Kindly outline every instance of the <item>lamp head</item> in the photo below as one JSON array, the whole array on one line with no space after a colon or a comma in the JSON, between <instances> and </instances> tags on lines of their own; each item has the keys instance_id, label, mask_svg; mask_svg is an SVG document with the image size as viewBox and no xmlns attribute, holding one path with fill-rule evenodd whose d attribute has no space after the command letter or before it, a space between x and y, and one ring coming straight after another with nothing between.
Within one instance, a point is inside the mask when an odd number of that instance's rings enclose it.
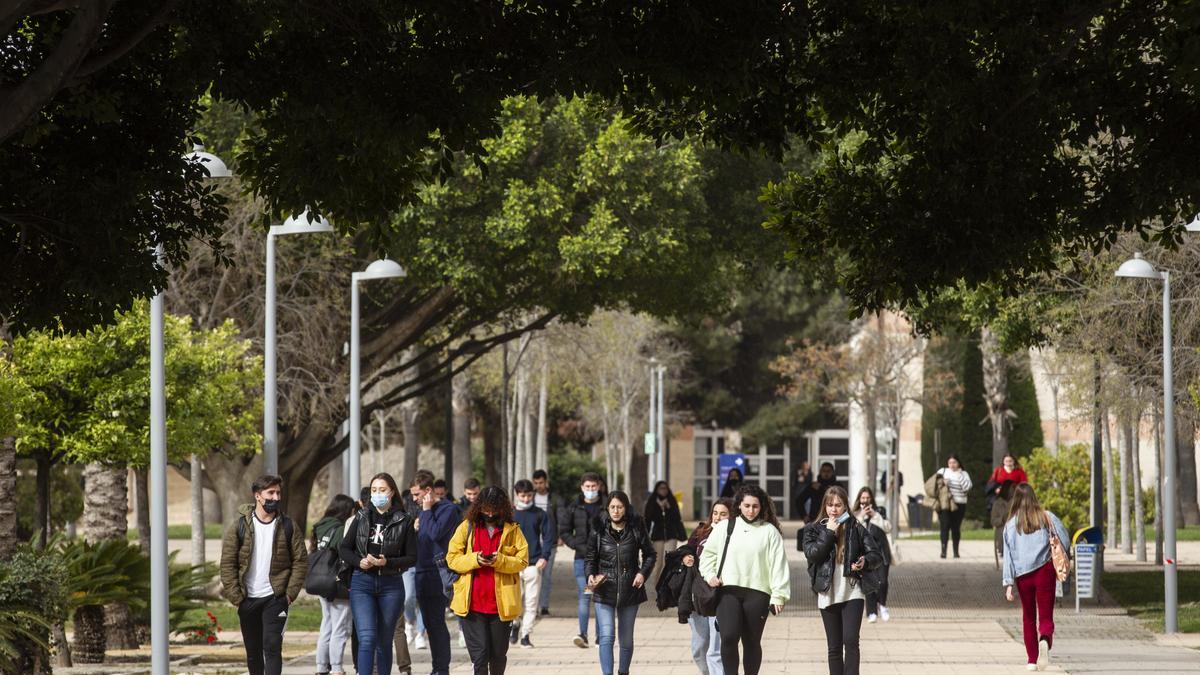
<instances>
[{"instance_id":1,"label":"lamp head","mask_svg":"<svg viewBox=\"0 0 1200 675\"><path fill-rule=\"evenodd\" d=\"M1189 232L1200 232L1200 215L1197 215L1192 221L1186 224L1185 229Z\"/></svg>"},{"instance_id":2,"label":"lamp head","mask_svg":"<svg viewBox=\"0 0 1200 675\"><path fill-rule=\"evenodd\" d=\"M316 233L332 232L333 228L329 220L322 216L315 216L306 208L299 214L290 215L281 225L271 227L270 232L275 236L293 234Z\"/></svg>"},{"instance_id":3,"label":"lamp head","mask_svg":"<svg viewBox=\"0 0 1200 675\"><path fill-rule=\"evenodd\" d=\"M205 151L204 146L199 144L195 144L191 153L184 156L185 161L199 163L207 171L209 178L227 178L233 175L223 160L212 154Z\"/></svg>"},{"instance_id":4,"label":"lamp head","mask_svg":"<svg viewBox=\"0 0 1200 675\"><path fill-rule=\"evenodd\" d=\"M1163 278L1161 273L1148 261L1143 258L1141 252L1136 252L1134 257L1122 263L1116 272L1116 277L1131 278L1137 278L1161 280Z\"/></svg>"},{"instance_id":5,"label":"lamp head","mask_svg":"<svg viewBox=\"0 0 1200 675\"><path fill-rule=\"evenodd\" d=\"M373 262L362 272L354 274L355 280L368 280L394 278L402 278L406 276L406 272L396 261L385 258Z\"/></svg>"}]
</instances>

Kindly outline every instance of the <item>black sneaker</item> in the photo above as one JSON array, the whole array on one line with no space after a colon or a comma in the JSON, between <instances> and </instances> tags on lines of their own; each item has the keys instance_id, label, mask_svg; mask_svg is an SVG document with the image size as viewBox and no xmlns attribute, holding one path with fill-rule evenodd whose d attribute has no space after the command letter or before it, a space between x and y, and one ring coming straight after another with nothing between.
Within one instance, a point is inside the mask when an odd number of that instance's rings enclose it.
<instances>
[{"instance_id":1,"label":"black sneaker","mask_svg":"<svg viewBox=\"0 0 1200 675\"><path fill-rule=\"evenodd\" d=\"M509 639L510 644L517 644L519 636L519 625L514 625L511 627Z\"/></svg>"},{"instance_id":2,"label":"black sneaker","mask_svg":"<svg viewBox=\"0 0 1200 675\"><path fill-rule=\"evenodd\" d=\"M580 648L587 648L588 644L587 637L581 634L574 637L573 640L574 645Z\"/></svg>"},{"instance_id":3,"label":"black sneaker","mask_svg":"<svg viewBox=\"0 0 1200 675\"><path fill-rule=\"evenodd\" d=\"M525 649L533 648L533 646L528 636L527 636L520 639L520 648Z\"/></svg>"},{"instance_id":4,"label":"black sneaker","mask_svg":"<svg viewBox=\"0 0 1200 675\"><path fill-rule=\"evenodd\" d=\"M550 614L549 609L547 608L541 608L540 611L540 615L543 616L549 616Z\"/></svg>"}]
</instances>

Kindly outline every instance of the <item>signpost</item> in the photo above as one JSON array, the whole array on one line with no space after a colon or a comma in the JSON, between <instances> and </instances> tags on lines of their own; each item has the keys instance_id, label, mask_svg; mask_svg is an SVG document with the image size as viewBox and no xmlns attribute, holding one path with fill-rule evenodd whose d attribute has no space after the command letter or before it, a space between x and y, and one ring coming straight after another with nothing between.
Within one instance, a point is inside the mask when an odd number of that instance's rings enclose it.
<instances>
[{"instance_id":1,"label":"signpost","mask_svg":"<svg viewBox=\"0 0 1200 675\"><path fill-rule=\"evenodd\" d=\"M644 450L646 455L653 455L656 451L656 436L653 432L644 434Z\"/></svg>"},{"instance_id":2,"label":"signpost","mask_svg":"<svg viewBox=\"0 0 1200 675\"><path fill-rule=\"evenodd\" d=\"M1078 543L1075 547L1075 580L1076 612L1080 613L1080 599L1085 598L1092 599L1096 597L1096 563L1099 546L1095 544Z\"/></svg>"}]
</instances>

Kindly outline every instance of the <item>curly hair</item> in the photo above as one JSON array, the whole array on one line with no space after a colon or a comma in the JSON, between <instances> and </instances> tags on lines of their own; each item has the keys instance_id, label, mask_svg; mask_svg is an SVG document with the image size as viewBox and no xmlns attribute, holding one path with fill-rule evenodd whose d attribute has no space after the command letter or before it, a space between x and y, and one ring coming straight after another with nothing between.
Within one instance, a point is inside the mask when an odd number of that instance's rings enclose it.
<instances>
[{"instance_id":1,"label":"curly hair","mask_svg":"<svg viewBox=\"0 0 1200 675\"><path fill-rule=\"evenodd\" d=\"M734 503L737 507L730 517L737 517L740 506L746 497L754 497L759 501L761 508L760 517L774 526L782 533L782 527L775 512L774 503L762 488L755 484L742 484L737 490L733 499Z\"/></svg>"},{"instance_id":2,"label":"curly hair","mask_svg":"<svg viewBox=\"0 0 1200 675\"><path fill-rule=\"evenodd\" d=\"M484 521L483 514L485 509L499 515L502 523L514 522L514 508L508 496L503 489L496 486L488 486L483 488L479 495L471 505L463 518L471 523L480 523Z\"/></svg>"}]
</instances>

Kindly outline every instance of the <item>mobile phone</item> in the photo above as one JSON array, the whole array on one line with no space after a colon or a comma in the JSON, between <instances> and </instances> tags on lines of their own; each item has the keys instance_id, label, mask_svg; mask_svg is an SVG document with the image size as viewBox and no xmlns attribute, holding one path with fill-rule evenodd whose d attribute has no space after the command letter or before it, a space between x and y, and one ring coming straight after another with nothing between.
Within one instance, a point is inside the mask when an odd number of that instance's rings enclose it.
<instances>
[{"instance_id":1,"label":"mobile phone","mask_svg":"<svg viewBox=\"0 0 1200 675\"><path fill-rule=\"evenodd\" d=\"M849 511L845 511L835 520L836 524L843 524L848 521L851 517Z\"/></svg>"},{"instance_id":2,"label":"mobile phone","mask_svg":"<svg viewBox=\"0 0 1200 675\"><path fill-rule=\"evenodd\" d=\"M778 615L778 611L775 605L771 605L770 608L770 613L773 615Z\"/></svg>"}]
</instances>

